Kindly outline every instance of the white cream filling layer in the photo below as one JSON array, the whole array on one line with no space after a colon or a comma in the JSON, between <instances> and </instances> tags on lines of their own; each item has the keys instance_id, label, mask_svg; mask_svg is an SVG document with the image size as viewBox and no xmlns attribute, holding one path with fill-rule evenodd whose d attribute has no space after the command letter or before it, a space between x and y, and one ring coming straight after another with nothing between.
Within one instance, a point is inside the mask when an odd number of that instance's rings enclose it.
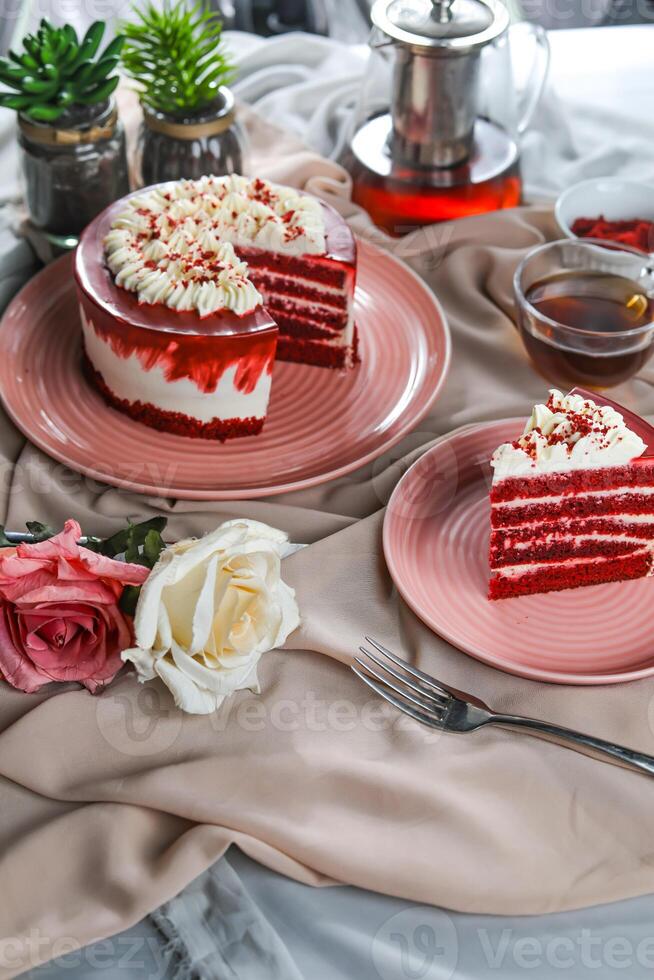
<instances>
[{"instance_id":1,"label":"white cream filling layer","mask_svg":"<svg viewBox=\"0 0 654 980\"><path fill-rule=\"evenodd\" d=\"M611 542L618 540L622 543L644 544L651 540L647 538L637 537L625 533L623 534L581 534L577 535L553 534L538 537L537 542L531 541L512 543L510 539L504 539L503 546L504 550L528 551L537 545L557 543L588 542L606 541Z\"/></svg>"},{"instance_id":2,"label":"white cream filling layer","mask_svg":"<svg viewBox=\"0 0 654 980\"><path fill-rule=\"evenodd\" d=\"M244 393L236 387L234 381L238 365L228 368L221 377L215 391L207 393L202 391L189 379L167 380L163 369L158 365L146 371L135 353L124 359L114 353L110 345L99 337L82 312L82 324L86 352L93 366L102 376L107 386L115 396L126 401L148 403L163 411L181 413L206 424L216 419L222 420L265 417L271 388L271 375L264 371L252 392Z\"/></svg>"}]
</instances>

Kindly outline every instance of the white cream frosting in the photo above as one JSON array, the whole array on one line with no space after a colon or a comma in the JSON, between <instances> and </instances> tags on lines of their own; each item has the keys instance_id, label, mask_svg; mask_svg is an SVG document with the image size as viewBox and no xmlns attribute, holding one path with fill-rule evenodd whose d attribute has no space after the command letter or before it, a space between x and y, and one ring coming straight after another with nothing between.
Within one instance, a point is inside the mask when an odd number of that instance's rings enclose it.
<instances>
[{"instance_id":1,"label":"white cream frosting","mask_svg":"<svg viewBox=\"0 0 654 980\"><path fill-rule=\"evenodd\" d=\"M186 180L153 188L126 200L123 209L114 220L104 242L107 263L118 285L137 294L140 302L164 304L176 310L196 310L202 317L224 308L242 316L262 303L262 297L249 278L247 264L237 258L234 248L250 246L288 254L325 254L325 228L322 207L317 200L294 189L260 180L231 175L226 177L204 177L196 181Z\"/></svg>"},{"instance_id":2,"label":"white cream frosting","mask_svg":"<svg viewBox=\"0 0 654 980\"><path fill-rule=\"evenodd\" d=\"M642 455L647 446L642 439L627 426L621 414L611 407L597 404L578 395L565 395L551 388L548 403L535 405L522 435L516 442L502 444L493 454L491 461L494 483L509 477L535 476L540 474L623 465Z\"/></svg>"}]
</instances>

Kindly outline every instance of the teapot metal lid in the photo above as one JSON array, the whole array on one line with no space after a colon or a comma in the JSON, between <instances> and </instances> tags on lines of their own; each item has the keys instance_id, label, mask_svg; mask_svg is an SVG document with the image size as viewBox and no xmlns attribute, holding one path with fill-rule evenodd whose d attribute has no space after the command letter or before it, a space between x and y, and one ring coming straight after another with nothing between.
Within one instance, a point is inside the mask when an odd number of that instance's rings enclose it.
<instances>
[{"instance_id":1,"label":"teapot metal lid","mask_svg":"<svg viewBox=\"0 0 654 980\"><path fill-rule=\"evenodd\" d=\"M484 46L503 33L509 25L509 14L502 0L376 0L371 11L372 20L375 26L390 38L412 48L427 49L450 49L464 51Z\"/></svg>"}]
</instances>

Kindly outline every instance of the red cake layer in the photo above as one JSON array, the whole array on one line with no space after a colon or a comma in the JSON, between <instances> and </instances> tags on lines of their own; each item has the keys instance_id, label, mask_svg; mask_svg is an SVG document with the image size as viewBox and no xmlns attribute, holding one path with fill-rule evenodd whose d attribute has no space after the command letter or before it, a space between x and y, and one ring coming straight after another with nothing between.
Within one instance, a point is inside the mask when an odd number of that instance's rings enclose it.
<instances>
[{"instance_id":1,"label":"red cake layer","mask_svg":"<svg viewBox=\"0 0 654 980\"><path fill-rule=\"evenodd\" d=\"M493 528L502 527L510 527L525 523L549 521L567 517L580 518L594 516L629 514L637 515L644 514L654 514L654 494L641 495L636 490L610 496L592 495L569 496L553 502L547 502L547 497L530 504L506 506L499 505L492 508L491 515L491 524Z\"/></svg>"},{"instance_id":2,"label":"red cake layer","mask_svg":"<svg viewBox=\"0 0 654 980\"><path fill-rule=\"evenodd\" d=\"M318 340L311 340L280 334L277 349L277 359L282 360L338 369L359 363L358 346L358 335L355 327L354 342L351 348L340 346L334 346L324 341Z\"/></svg>"},{"instance_id":3,"label":"red cake layer","mask_svg":"<svg viewBox=\"0 0 654 980\"><path fill-rule=\"evenodd\" d=\"M282 297L267 294L264 298L267 309L283 332L280 319L284 317L293 319L300 323L306 323L308 327L330 328L335 337L339 338L343 335L348 322L348 314L340 311L323 310L310 303L304 304Z\"/></svg>"},{"instance_id":4,"label":"red cake layer","mask_svg":"<svg viewBox=\"0 0 654 980\"><path fill-rule=\"evenodd\" d=\"M280 333L288 339L298 338L303 339L309 339L325 341L335 346L342 346L339 342L340 338L340 334L327 327L294 317L287 316L283 314L277 314Z\"/></svg>"},{"instance_id":5,"label":"red cake layer","mask_svg":"<svg viewBox=\"0 0 654 980\"><path fill-rule=\"evenodd\" d=\"M565 534L573 536L595 534L608 534L622 536L632 536L648 540L654 539L654 514L651 522L638 522L631 519L627 514L594 518L572 519L540 523L528 523L513 527L493 530L490 543L501 538L517 543L532 541L539 537L544 537L551 534Z\"/></svg>"},{"instance_id":6,"label":"red cake layer","mask_svg":"<svg viewBox=\"0 0 654 980\"><path fill-rule=\"evenodd\" d=\"M259 291L264 294L268 293L291 299L297 298L309 302L318 303L332 310L345 311L348 305L348 296L346 291L336 292L327 292L311 284L308 280L301 278L287 278L251 269L249 277Z\"/></svg>"},{"instance_id":7,"label":"red cake layer","mask_svg":"<svg viewBox=\"0 0 654 980\"><path fill-rule=\"evenodd\" d=\"M198 438L223 442L228 439L248 435L257 435L263 429L264 419L252 417L248 418L218 419L205 423L181 413L166 411L149 403L131 402L118 398L106 384L100 373L96 371L85 356L84 361L84 372L109 405L136 421L161 431L192 438Z\"/></svg>"},{"instance_id":8,"label":"red cake layer","mask_svg":"<svg viewBox=\"0 0 654 980\"><path fill-rule=\"evenodd\" d=\"M254 274L258 271L274 273L278 272L291 277L295 276L328 286L342 289L346 288L349 269L342 261L323 256L294 256L236 245L235 250L238 256L247 262L249 268Z\"/></svg>"},{"instance_id":9,"label":"red cake layer","mask_svg":"<svg viewBox=\"0 0 654 980\"><path fill-rule=\"evenodd\" d=\"M591 560L587 562L543 564L518 576L504 577L500 572L490 580L489 598L493 600L523 596L531 594L562 590L584 586L635 579L649 575L652 570L652 555L648 552L641 552L636 554Z\"/></svg>"},{"instance_id":10,"label":"red cake layer","mask_svg":"<svg viewBox=\"0 0 654 980\"><path fill-rule=\"evenodd\" d=\"M491 492L491 502L502 502L525 498L533 498L592 490L612 489L627 486L633 487L654 486L654 458L646 457L623 466L574 471L570 473L553 473L530 477L509 477L493 485Z\"/></svg>"},{"instance_id":11,"label":"red cake layer","mask_svg":"<svg viewBox=\"0 0 654 980\"><path fill-rule=\"evenodd\" d=\"M532 478L510 479L495 484L492 490L490 561L492 572L489 593L490 599L505 598L649 575L654 551L654 494L642 493L643 489L651 486L654 478L654 461L645 458L642 464L566 473L546 474ZM652 522L630 521L630 515L652 515ZM604 491L623 489L623 492L609 494ZM513 569L511 576L502 572Z\"/></svg>"},{"instance_id":12,"label":"red cake layer","mask_svg":"<svg viewBox=\"0 0 654 980\"><path fill-rule=\"evenodd\" d=\"M519 548L507 546L506 542L499 540L491 543L491 561L494 569L516 565L526 562L558 561L567 559L592 558L630 554L642 548L640 542L634 543L617 537L611 540L585 538L563 537L547 541L534 539L528 548Z\"/></svg>"}]
</instances>

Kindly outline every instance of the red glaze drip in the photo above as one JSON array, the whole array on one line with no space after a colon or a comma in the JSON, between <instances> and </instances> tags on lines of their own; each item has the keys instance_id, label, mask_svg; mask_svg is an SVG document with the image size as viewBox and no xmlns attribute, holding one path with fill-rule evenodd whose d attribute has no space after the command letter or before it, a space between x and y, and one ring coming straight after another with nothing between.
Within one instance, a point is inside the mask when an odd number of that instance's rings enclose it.
<instances>
[{"instance_id":1,"label":"red glaze drip","mask_svg":"<svg viewBox=\"0 0 654 980\"><path fill-rule=\"evenodd\" d=\"M234 380L236 388L245 394L253 392L263 372L271 373L275 354L275 337L265 334L220 337L183 334L173 336L169 333L152 331L104 316L101 310L93 309L83 295L81 301L86 317L99 337L110 346L114 354L125 359L133 355L137 356L144 370L149 371L158 366L163 370L166 380L172 382L185 378L191 380L204 393L214 393L223 374L232 366L237 368Z\"/></svg>"}]
</instances>

